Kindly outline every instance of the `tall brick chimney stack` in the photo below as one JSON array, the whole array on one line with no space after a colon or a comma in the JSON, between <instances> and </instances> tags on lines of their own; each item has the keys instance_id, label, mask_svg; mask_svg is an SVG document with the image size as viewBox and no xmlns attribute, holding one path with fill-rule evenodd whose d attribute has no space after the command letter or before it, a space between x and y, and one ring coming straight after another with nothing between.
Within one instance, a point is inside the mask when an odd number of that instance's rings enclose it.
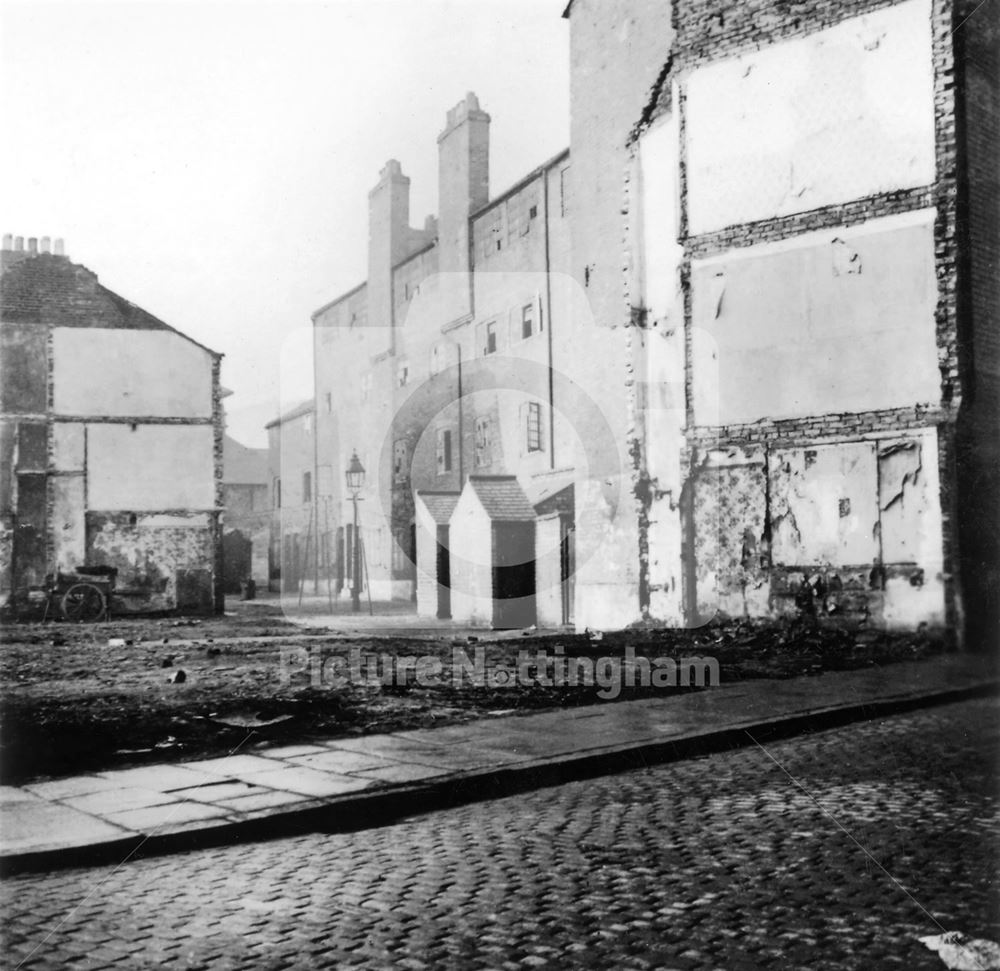
<instances>
[{"instance_id":1,"label":"tall brick chimney stack","mask_svg":"<svg viewBox=\"0 0 1000 971\"><path fill-rule=\"evenodd\" d=\"M440 267L442 271L469 269L468 248L469 214L489 200L489 134L490 116L481 110L476 95L470 91L463 101L448 111L445 129L438 137L439 155L439 211Z\"/></svg>"},{"instance_id":2,"label":"tall brick chimney stack","mask_svg":"<svg viewBox=\"0 0 1000 971\"><path fill-rule=\"evenodd\" d=\"M470 269L469 234L469 215L489 200L489 134L490 116L481 109L476 95L469 91L464 100L448 111L445 128L438 137L439 155L439 268L442 273L467 273ZM467 289L463 299L457 291L452 296L455 305L448 309L454 318L470 311L471 306Z\"/></svg>"},{"instance_id":3,"label":"tall brick chimney stack","mask_svg":"<svg viewBox=\"0 0 1000 971\"><path fill-rule=\"evenodd\" d=\"M379 181L369 194L369 235L367 293L369 322L377 326L390 326L392 311L391 270L393 265L405 257L409 230L409 201L410 179L404 175L398 160L390 159L380 172Z\"/></svg>"}]
</instances>

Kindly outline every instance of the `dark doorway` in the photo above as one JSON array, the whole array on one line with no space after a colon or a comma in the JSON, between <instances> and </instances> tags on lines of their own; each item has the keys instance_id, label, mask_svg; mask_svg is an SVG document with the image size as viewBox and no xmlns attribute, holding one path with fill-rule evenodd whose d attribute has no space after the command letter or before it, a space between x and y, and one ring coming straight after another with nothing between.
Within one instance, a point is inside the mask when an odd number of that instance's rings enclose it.
<instances>
[{"instance_id":1,"label":"dark doorway","mask_svg":"<svg viewBox=\"0 0 1000 971\"><path fill-rule=\"evenodd\" d=\"M224 591L229 594L240 593L241 585L252 573L251 557L252 551L252 541L239 530L232 530L224 534L223 541L223 575Z\"/></svg>"},{"instance_id":2,"label":"dark doorway","mask_svg":"<svg viewBox=\"0 0 1000 971\"><path fill-rule=\"evenodd\" d=\"M46 529L47 525L46 508L47 478L44 473L17 473L18 500L13 541L13 572L15 589L22 589L43 584L46 571Z\"/></svg>"},{"instance_id":3,"label":"dark doorway","mask_svg":"<svg viewBox=\"0 0 1000 971\"><path fill-rule=\"evenodd\" d=\"M415 603L417 597L416 586L417 538L417 533L415 521L411 521L409 528L409 549L408 553L410 562L409 567L409 574L411 581L411 589L410 600Z\"/></svg>"},{"instance_id":4,"label":"dark doorway","mask_svg":"<svg viewBox=\"0 0 1000 971\"><path fill-rule=\"evenodd\" d=\"M449 526L438 524L436 528L436 573L438 586L437 607L437 618L442 619L451 619L450 566L449 533Z\"/></svg>"},{"instance_id":5,"label":"dark doorway","mask_svg":"<svg viewBox=\"0 0 1000 971\"><path fill-rule=\"evenodd\" d=\"M301 567L299 536L295 534L285 534L282 546L283 557L282 582L282 588L284 592L297 592L302 574Z\"/></svg>"},{"instance_id":6,"label":"dark doorway","mask_svg":"<svg viewBox=\"0 0 1000 971\"><path fill-rule=\"evenodd\" d=\"M534 522L522 523L493 523L493 627L499 629L506 629L528 627L536 623L534 542L535 538Z\"/></svg>"},{"instance_id":7,"label":"dark doorway","mask_svg":"<svg viewBox=\"0 0 1000 971\"><path fill-rule=\"evenodd\" d=\"M564 515L560 517L560 570L562 609L562 621L564 625L573 623L574 617L575 583L575 530L572 517Z\"/></svg>"}]
</instances>

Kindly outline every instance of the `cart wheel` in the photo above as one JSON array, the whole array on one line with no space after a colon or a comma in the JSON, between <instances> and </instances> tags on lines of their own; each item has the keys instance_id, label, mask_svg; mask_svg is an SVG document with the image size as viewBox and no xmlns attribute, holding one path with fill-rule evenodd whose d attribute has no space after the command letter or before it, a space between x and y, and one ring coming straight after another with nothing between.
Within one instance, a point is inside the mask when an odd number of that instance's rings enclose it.
<instances>
[{"instance_id":1,"label":"cart wheel","mask_svg":"<svg viewBox=\"0 0 1000 971\"><path fill-rule=\"evenodd\" d=\"M77 583L70 587L64 595L61 602L62 614L67 621L74 622L94 622L99 620L104 616L106 608L106 600L104 595L98 587L88 583Z\"/></svg>"}]
</instances>

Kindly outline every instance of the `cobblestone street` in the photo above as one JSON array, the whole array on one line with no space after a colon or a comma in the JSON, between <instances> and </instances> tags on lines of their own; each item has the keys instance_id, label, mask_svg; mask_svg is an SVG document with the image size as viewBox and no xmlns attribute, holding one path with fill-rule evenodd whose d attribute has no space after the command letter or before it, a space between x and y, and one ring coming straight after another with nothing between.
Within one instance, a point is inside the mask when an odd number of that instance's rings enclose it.
<instances>
[{"instance_id":1,"label":"cobblestone street","mask_svg":"<svg viewBox=\"0 0 1000 971\"><path fill-rule=\"evenodd\" d=\"M6 967L369 968L750 968L933 969L945 966L915 938L954 929L998 940L996 758L1000 721L995 701L972 701L682 763L576 783L421 816L395 825L354 834L314 835L129 862L125 865L11 877L3 881Z\"/></svg>"}]
</instances>

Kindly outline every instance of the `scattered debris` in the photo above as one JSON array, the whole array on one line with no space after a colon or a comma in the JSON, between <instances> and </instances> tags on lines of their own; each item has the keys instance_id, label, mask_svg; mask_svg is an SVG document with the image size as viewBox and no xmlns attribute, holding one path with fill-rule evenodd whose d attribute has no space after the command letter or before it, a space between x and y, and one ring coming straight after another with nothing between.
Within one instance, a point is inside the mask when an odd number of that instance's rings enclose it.
<instances>
[{"instance_id":1,"label":"scattered debris","mask_svg":"<svg viewBox=\"0 0 1000 971\"><path fill-rule=\"evenodd\" d=\"M295 716L288 714L282 715L272 718L263 718L259 715L233 713L224 717L216 716L210 716L210 721L230 727L245 728L260 728L270 726L291 720Z\"/></svg>"},{"instance_id":2,"label":"scattered debris","mask_svg":"<svg viewBox=\"0 0 1000 971\"><path fill-rule=\"evenodd\" d=\"M171 655L164 658L161 664L161 668L169 668L173 666L175 661L175 657Z\"/></svg>"},{"instance_id":3,"label":"scattered debris","mask_svg":"<svg viewBox=\"0 0 1000 971\"><path fill-rule=\"evenodd\" d=\"M118 637L109 639L106 646L113 647L123 647L132 645L132 641L125 638Z\"/></svg>"},{"instance_id":4,"label":"scattered debris","mask_svg":"<svg viewBox=\"0 0 1000 971\"><path fill-rule=\"evenodd\" d=\"M997 971L1000 967L1000 945L988 939L973 939L958 931L950 931L940 935L921 937L917 939L931 950L936 952L947 967L953 971Z\"/></svg>"},{"instance_id":5,"label":"scattered debris","mask_svg":"<svg viewBox=\"0 0 1000 971\"><path fill-rule=\"evenodd\" d=\"M168 679L168 683L172 683L177 684L185 682L187 678L186 673L183 669L179 669Z\"/></svg>"}]
</instances>

